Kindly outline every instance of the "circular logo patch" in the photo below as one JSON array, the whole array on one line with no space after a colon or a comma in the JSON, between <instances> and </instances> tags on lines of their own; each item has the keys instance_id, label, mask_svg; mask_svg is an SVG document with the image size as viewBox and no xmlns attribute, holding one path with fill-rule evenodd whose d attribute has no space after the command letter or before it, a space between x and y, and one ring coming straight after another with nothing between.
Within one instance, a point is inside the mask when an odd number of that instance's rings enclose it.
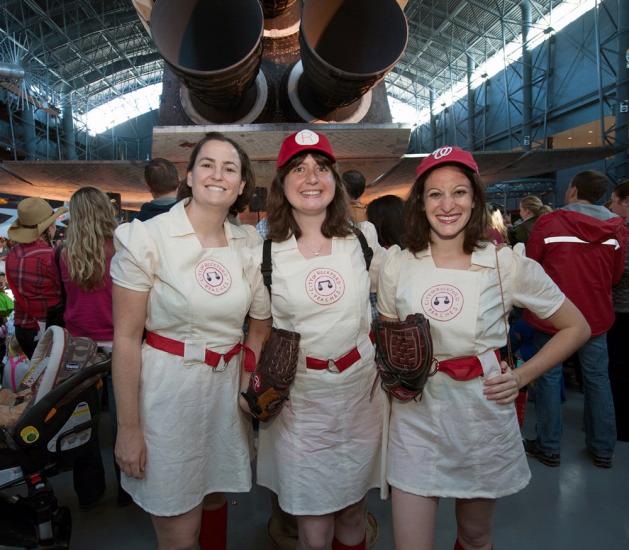
<instances>
[{"instance_id":1,"label":"circular logo patch","mask_svg":"<svg viewBox=\"0 0 629 550\"><path fill-rule=\"evenodd\" d=\"M220 295L226 292L231 287L231 276L228 270L221 264L212 260L205 260L198 264L195 270L196 279L200 286L209 293L215 295Z\"/></svg>"},{"instance_id":2,"label":"circular logo patch","mask_svg":"<svg viewBox=\"0 0 629 550\"><path fill-rule=\"evenodd\" d=\"M327 268L318 268L313 270L307 275L305 285L308 296L316 303L320 305L329 305L337 301L343 296L345 289L345 284L340 274L334 270Z\"/></svg>"},{"instance_id":3,"label":"circular logo patch","mask_svg":"<svg viewBox=\"0 0 629 550\"><path fill-rule=\"evenodd\" d=\"M306 129L301 131L296 134L294 139L296 143L303 146L312 145L316 145L319 141L319 136L315 132Z\"/></svg>"},{"instance_id":4,"label":"circular logo patch","mask_svg":"<svg viewBox=\"0 0 629 550\"><path fill-rule=\"evenodd\" d=\"M459 289L451 285L444 284L431 287L423 294L421 302L424 313L435 320L448 321L454 318L461 312L464 301L463 296Z\"/></svg>"}]
</instances>

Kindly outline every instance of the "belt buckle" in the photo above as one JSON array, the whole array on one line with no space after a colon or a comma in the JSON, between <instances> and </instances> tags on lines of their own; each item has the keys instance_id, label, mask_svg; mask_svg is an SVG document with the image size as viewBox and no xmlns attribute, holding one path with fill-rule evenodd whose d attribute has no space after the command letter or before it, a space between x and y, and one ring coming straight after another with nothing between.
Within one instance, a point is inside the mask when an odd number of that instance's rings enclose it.
<instances>
[{"instance_id":1,"label":"belt buckle","mask_svg":"<svg viewBox=\"0 0 629 550\"><path fill-rule=\"evenodd\" d=\"M215 367L212 369L216 372L220 372L218 373L225 371L229 363L225 361L225 356L221 354L221 356L219 360L219 364Z\"/></svg>"},{"instance_id":2,"label":"belt buckle","mask_svg":"<svg viewBox=\"0 0 629 550\"><path fill-rule=\"evenodd\" d=\"M328 359L328 365L327 370L330 372L336 373L336 374L340 373L340 371L334 360L330 359Z\"/></svg>"}]
</instances>

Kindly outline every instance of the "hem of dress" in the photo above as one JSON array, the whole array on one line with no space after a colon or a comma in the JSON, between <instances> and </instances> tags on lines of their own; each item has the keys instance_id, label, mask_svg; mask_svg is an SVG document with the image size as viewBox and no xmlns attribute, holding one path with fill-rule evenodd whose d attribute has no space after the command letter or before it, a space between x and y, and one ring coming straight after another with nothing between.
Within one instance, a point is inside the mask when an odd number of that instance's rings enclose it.
<instances>
[{"instance_id":1,"label":"hem of dress","mask_svg":"<svg viewBox=\"0 0 629 550\"><path fill-rule=\"evenodd\" d=\"M380 483L378 482L370 486L364 491L363 496L356 500L350 499L350 502L336 506L332 509L324 509L312 511L311 509L305 510L293 508L289 510L283 507L279 496L279 492L273 487L271 485L258 480L257 484L268 489L277 495L279 504L281 510L288 514L296 516L302 516L306 515L321 516L331 514L337 512L357 503L366 497L367 493L371 490L380 488Z\"/></svg>"},{"instance_id":2,"label":"hem of dress","mask_svg":"<svg viewBox=\"0 0 629 550\"><path fill-rule=\"evenodd\" d=\"M401 483L397 483L387 478L387 482L392 487L416 496L448 498L469 499L476 498L495 499L509 496L521 491L530 483L531 475L529 475L522 483L518 485L499 492L483 491L471 491L464 494L460 492L440 490L419 490L415 488L403 487Z\"/></svg>"},{"instance_id":3,"label":"hem of dress","mask_svg":"<svg viewBox=\"0 0 629 550\"><path fill-rule=\"evenodd\" d=\"M208 490L202 498L195 504L175 509L175 511L170 510L168 511L160 511L145 505L123 485L122 486L129 494L133 500L142 510L151 515L159 517L171 517L181 515L190 511L201 504L202 504L204 497L209 494L216 493L247 493L251 491L252 483L250 483L248 489L237 488L213 489Z\"/></svg>"}]
</instances>

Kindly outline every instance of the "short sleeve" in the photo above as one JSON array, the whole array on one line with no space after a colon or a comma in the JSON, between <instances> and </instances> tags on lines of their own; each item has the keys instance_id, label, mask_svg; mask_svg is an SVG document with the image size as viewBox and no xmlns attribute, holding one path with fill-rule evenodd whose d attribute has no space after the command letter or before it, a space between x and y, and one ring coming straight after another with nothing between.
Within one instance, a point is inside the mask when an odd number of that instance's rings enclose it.
<instances>
[{"instance_id":1,"label":"short sleeve","mask_svg":"<svg viewBox=\"0 0 629 550\"><path fill-rule=\"evenodd\" d=\"M396 297L402 258L402 252L399 246L395 245L389 248L379 273L377 300L377 309L380 314L386 317L397 319L399 316L396 306Z\"/></svg>"},{"instance_id":2,"label":"short sleeve","mask_svg":"<svg viewBox=\"0 0 629 550\"><path fill-rule=\"evenodd\" d=\"M546 319L558 310L565 300L565 295L547 274L539 263L516 252L512 254L512 268L513 283L512 288L514 305L519 307L528 309L541 319Z\"/></svg>"},{"instance_id":3,"label":"short sleeve","mask_svg":"<svg viewBox=\"0 0 629 550\"><path fill-rule=\"evenodd\" d=\"M378 286L379 273L382 265L387 254L387 250L382 247L379 243L375 226L371 223L367 221L358 223L358 227L364 235L369 245L373 251L373 257L371 262L369 271L370 281L370 292L372 293L377 292Z\"/></svg>"},{"instance_id":4,"label":"short sleeve","mask_svg":"<svg viewBox=\"0 0 629 550\"><path fill-rule=\"evenodd\" d=\"M249 312L249 316L255 319L262 320L267 319L271 317L271 306L269 294L267 289L264 285L260 267L262 255L262 245L253 248L242 250L247 256L244 263L245 267L245 275L249 283L251 290L252 300Z\"/></svg>"},{"instance_id":5,"label":"short sleeve","mask_svg":"<svg viewBox=\"0 0 629 550\"><path fill-rule=\"evenodd\" d=\"M114 241L115 253L111 262L111 276L114 284L135 291L148 291L152 288L155 274L158 263L158 257L157 248L151 235L147 229L148 225L135 219L133 222L121 225L115 230Z\"/></svg>"}]
</instances>

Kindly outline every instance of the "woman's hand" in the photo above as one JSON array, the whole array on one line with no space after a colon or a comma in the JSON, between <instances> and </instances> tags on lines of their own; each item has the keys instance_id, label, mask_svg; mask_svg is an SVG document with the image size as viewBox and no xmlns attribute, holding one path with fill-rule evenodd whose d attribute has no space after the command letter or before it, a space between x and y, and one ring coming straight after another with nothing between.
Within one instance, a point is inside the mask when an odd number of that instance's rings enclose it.
<instances>
[{"instance_id":1,"label":"woman's hand","mask_svg":"<svg viewBox=\"0 0 629 550\"><path fill-rule=\"evenodd\" d=\"M507 362L501 361L501 374L484 380L484 388L483 392L486 398L500 404L508 404L514 402L521 386L519 377L515 370L508 366Z\"/></svg>"},{"instance_id":2,"label":"woman's hand","mask_svg":"<svg viewBox=\"0 0 629 550\"><path fill-rule=\"evenodd\" d=\"M115 458L121 470L128 476L138 479L143 479L146 465L146 445L141 428L118 427L115 449Z\"/></svg>"}]
</instances>

